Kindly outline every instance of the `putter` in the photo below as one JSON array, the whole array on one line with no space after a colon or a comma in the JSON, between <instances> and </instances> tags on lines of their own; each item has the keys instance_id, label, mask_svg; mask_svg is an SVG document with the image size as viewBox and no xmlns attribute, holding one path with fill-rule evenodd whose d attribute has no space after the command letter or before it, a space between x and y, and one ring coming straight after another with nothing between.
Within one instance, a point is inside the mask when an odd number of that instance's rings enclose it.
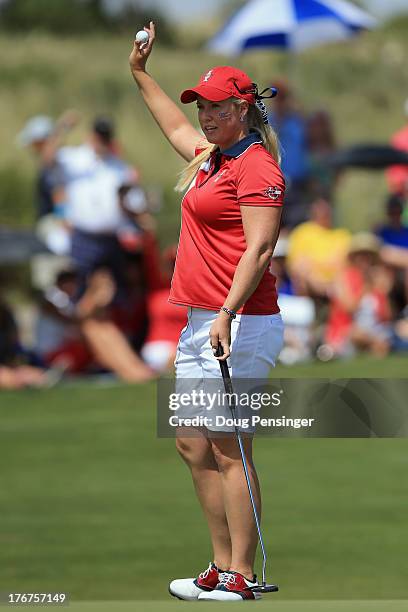
<instances>
[{"instance_id":1,"label":"putter","mask_svg":"<svg viewBox=\"0 0 408 612\"><path fill-rule=\"evenodd\" d=\"M245 454L240 431L238 427L234 425L235 432L240 452L243 467L256 526L263 559L262 568L262 584L251 588L252 591L262 593L277 592L280 588L276 585L266 583L266 564L267 558L265 549L258 515L253 495L252 488L249 476ZM228 367L226 360L219 362L222 376L226 393L230 395L229 408L235 421L236 409L232 383ZM223 355L223 349L220 343L216 353L218 357Z\"/></svg>"}]
</instances>

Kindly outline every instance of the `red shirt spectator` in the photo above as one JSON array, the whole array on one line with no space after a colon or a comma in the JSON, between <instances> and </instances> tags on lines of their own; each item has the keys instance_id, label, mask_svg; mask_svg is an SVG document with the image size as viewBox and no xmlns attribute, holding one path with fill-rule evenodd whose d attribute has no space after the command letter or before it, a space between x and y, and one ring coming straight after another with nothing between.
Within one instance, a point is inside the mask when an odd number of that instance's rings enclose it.
<instances>
[{"instance_id":1,"label":"red shirt spectator","mask_svg":"<svg viewBox=\"0 0 408 612\"><path fill-rule=\"evenodd\" d=\"M351 339L351 333L353 326L370 329L373 334L382 332L381 325L390 319L388 296L379 282L378 253L379 244L373 235L362 233L353 237L349 253L349 263L340 274L334 285L334 290L326 332L325 340L332 348L335 353L342 354L349 349L348 345Z\"/></svg>"}]
</instances>

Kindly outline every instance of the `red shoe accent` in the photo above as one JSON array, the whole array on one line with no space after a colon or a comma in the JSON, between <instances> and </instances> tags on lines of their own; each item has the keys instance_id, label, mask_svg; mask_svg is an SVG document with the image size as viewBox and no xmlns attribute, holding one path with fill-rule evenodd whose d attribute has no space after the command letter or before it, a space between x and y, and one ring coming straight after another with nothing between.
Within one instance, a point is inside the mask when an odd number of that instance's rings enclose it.
<instances>
[{"instance_id":1,"label":"red shoe accent","mask_svg":"<svg viewBox=\"0 0 408 612\"><path fill-rule=\"evenodd\" d=\"M219 581L219 572L217 566L213 563L211 563L208 568L197 577L194 582L196 586L204 590L209 591L214 590L217 585L218 585Z\"/></svg>"},{"instance_id":2,"label":"red shoe accent","mask_svg":"<svg viewBox=\"0 0 408 612\"><path fill-rule=\"evenodd\" d=\"M251 590L250 585L257 586L256 576L253 582L245 579L243 575L237 572L230 571L220 573L220 581L216 589L239 594L244 600L256 599L255 593Z\"/></svg>"}]
</instances>

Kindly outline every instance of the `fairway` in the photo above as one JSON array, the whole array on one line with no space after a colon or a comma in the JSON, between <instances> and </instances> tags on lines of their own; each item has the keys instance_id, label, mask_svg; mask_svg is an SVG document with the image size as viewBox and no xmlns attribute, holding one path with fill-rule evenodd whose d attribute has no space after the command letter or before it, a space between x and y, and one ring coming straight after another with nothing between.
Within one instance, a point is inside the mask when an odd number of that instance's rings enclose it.
<instances>
[{"instance_id":1,"label":"fairway","mask_svg":"<svg viewBox=\"0 0 408 612\"><path fill-rule=\"evenodd\" d=\"M210 558L210 547L186 468L175 452L173 440L156 438L155 384L140 387L94 388L89 386L58 388L48 392L1 393L1 452L2 456L0 541L0 592L69 592L72 601L124 601L123 610L136 609L134 601L161 600L143 610L173 610L177 603L170 600L166 589L169 579L190 575L206 566ZM267 598L276 610L403 610L397 602L382 609L380 603L350 606L345 602L310 607L290 600L357 600L407 599L405 544L407 497L405 487L408 443L403 439L257 439L255 457L263 488L265 538L269 555L268 579L279 584L280 592ZM83 609L113 609L96 603Z\"/></svg>"}]
</instances>

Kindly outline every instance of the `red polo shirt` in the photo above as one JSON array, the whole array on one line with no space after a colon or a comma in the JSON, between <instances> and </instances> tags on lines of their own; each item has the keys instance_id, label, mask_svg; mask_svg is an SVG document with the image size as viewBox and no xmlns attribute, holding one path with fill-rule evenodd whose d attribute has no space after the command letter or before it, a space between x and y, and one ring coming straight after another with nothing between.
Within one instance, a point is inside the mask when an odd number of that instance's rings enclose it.
<instances>
[{"instance_id":1,"label":"red polo shirt","mask_svg":"<svg viewBox=\"0 0 408 612\"><path fill-rule=\"evenodd\" d=\"M182 201L182 221L176 262L169 299L173 303L218 311L224 303L231 287L237 265L246 248L240 205L267 206L282 206L285 186L283 175L277 163L262 145L259 134L254 132L222 153L213 153L209 161L202 165ZM267 269L258 286L239 312L246 314L273 314L279 312L274 276Z\"/></svg>"}]
</instances>

